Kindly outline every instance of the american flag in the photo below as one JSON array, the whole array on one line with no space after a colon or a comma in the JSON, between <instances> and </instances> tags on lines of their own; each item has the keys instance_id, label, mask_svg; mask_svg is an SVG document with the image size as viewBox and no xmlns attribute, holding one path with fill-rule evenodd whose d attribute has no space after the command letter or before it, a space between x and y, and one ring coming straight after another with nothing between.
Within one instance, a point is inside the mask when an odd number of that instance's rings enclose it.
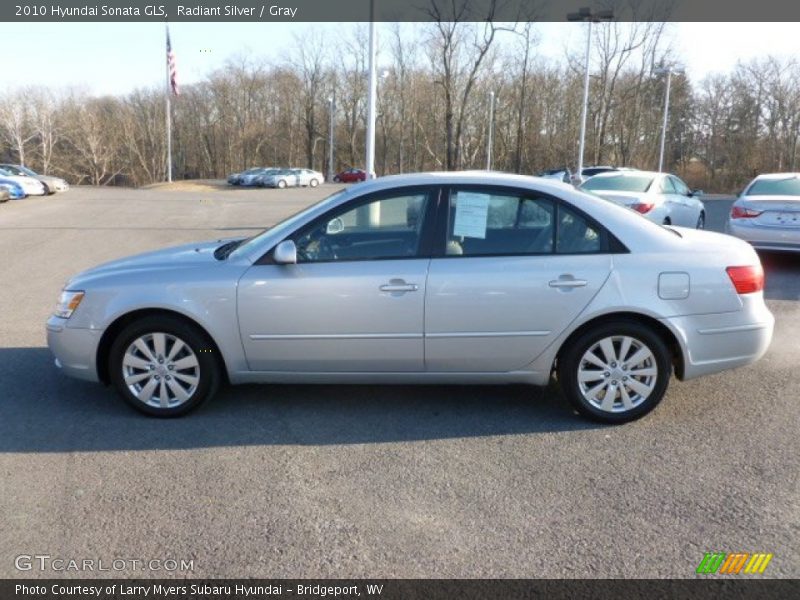
<instances>
[{"instance_id":1,"label":"american flag","mask_svg":"<svg viewBox=\"0 0 800 600\"><path fill-rule=\"evenodd\" d=\"M179 93L175 55L173 51L168 28L167 27L166 47L169 78L169 83L172 93L177 96Z\"/></svg>"}]
</instances>

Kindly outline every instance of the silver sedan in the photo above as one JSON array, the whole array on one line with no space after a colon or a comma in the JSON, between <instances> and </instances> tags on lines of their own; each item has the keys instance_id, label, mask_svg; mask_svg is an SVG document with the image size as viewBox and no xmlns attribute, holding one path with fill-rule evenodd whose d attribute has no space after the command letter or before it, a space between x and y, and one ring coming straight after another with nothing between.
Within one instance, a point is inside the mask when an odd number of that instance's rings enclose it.
<instances>
[{"instance_id":1,"label":"silver sedan","mask_svg":"<svg viewBox=\"0 0 800 600\"><path fill-rule=\"evenodd\" d=\"M649 220L659 224L680 226L704 229L706 214L704 204L698 198L702 192L692 190L679 178L670 174L633 170L619 170L596 175L585 181L579 188L612 202L625 206L643 215Z\"/></svg>"},{"instance_id":2,"label":"silver sedan","mask_svg":"<svg viewBox=\"0 0 800 600\"><path fill-rule=\"evenodd\" d=\"M781 251L800 252L800 174L796 173L762 174L750 182L731 208L727 227L729 233L749 242L757 249Z\"/></svg>"},{"instance_id":3,"label":"silver sedan","mask_svg":"<svg viewBox=\"0 0 800 600\"><path fill-rule=\"evenodd\" d=\"M406 175L382 178L342 190L252 238L186 245L118 260L81 273L69 280L47 325L48 342L59 367L70 376L112 384L129 404L150 415L182 415L212 396L221 382L547 384L555 373L563 393L580 414L616 424L643 416L660 403L673 373L682 381L752 363L764 354L772 338L773 318L763 300L763 270L752 246L729 236L685 229L669 229L647 222L631 211L557 183L530 177L481 172Z\"/></svg>"}]
</instances>

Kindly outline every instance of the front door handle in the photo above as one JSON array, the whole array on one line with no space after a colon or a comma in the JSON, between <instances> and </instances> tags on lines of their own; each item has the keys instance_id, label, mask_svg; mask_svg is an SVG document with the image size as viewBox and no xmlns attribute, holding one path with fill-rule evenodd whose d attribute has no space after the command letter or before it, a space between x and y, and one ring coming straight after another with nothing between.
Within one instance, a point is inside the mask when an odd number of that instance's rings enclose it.
<instances>
[{"instance_id":1,"label":"front door handle","mask_svg":"<svg viewBox=\"0 0 800 600\"><path fill-rule=\"evenodd\" d=\"M572 288L585 287L589 283L585 280L573 279L560 279L556 280L549 281L549 287L554 288Z\"/></svg>"},{"instance_id":2,"label":"front door handle","mask_svg":"<svg viewBox=\"0 0 800 600\"><path fill-rule=\"evenodd\" d=\"M394 293L400 293L418 291L419 287L417 284L412 283L408 283L401 279L393 279L387 284L381 285L379 289L383 292Z\"/></svg>"}]
</instances>

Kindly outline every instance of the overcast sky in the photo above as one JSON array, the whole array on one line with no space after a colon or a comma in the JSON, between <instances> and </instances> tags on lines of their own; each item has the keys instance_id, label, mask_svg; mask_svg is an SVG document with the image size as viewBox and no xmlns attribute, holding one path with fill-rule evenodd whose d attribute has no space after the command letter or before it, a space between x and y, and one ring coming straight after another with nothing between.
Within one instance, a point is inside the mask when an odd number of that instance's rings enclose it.
<instances>
[{"instance_id":1,"label":"overcast sky","mask_svg":"<svg viewBox=\"0 0 800 600\"><path fill-rule=\"evenodd\" d=\"M121 94L138 87L161 85L164 80L164 25L152 23L0 23L0 35L7 57L0 72L0 90L27 85L46 85L57 88L83 85L96 94ZM232 55L244 52L279 60L290 48L296 35L312 28L329 33L332 40L347 35L357 24L345 23L306 23L284 24L260 23L185 23L173 23L170 28L181 84L190 84L220 66ZM690 78L699 79L710 73L730 71L738 61L769 54L800 57L800 37L797 23L674 23L669 26L675 55L686 67ZM562 59L566 48L582 53L584 35L584 24L562 23L545 23L536 25L540 33L539 54L555 60ZM423 24L408 24L412 28Z\"/></svg>"}]
</instances>

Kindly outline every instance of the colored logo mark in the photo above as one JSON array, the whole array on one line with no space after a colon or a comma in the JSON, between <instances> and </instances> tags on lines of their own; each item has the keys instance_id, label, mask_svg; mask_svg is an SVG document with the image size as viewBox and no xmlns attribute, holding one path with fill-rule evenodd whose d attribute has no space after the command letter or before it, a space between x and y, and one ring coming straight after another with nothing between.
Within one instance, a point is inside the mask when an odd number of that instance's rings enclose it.
<instances>
[{"instance_id":1,"label":"colored logo mark","mask_svg":"<svg viewBox=\"0 0 800 600\"><path fill-rule=\"evenodd\" d=\"M717 553L705 553L704 557L696 569L696 573L701 574L737 574L741 573L750 574L763 573L773 557L772 553L728 553L719 552Z\"/></svg>"}]
</instances>

